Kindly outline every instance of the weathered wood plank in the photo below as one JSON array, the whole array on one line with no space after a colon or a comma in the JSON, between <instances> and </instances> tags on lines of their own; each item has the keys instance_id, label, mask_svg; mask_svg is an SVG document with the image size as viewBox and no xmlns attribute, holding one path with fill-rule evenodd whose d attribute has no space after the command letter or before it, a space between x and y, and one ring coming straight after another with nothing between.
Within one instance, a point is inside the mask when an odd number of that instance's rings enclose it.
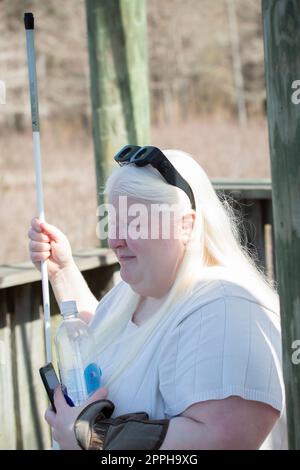
<instances>
[{"instance_id":1,"label":"weathered wood plank","mask_svg":"<svg viewBox=\"0 0 300 470\"><path fill-rule=\"evenodd\" d=\"M18 431L17 449L41 449L50 447L50 438L49 427L43 418L44 412L48 405L47 397L39 375L39 368L45 364L45 352L43 322L41 316L41 295L39 286L36 284L26 284L15 288L15 310L12 316L12 333L14 341L12 347L12 359L14 378L14 386L15 406L14 410Z\"/></svg>"},{"instance_id":2,"label":"weathered wood plank","mask_svg":"<svg viewBox=\"0 0 300 470\"><path fill-rule=\"evenodd\" d=\"M211 181L214 188L217 192L221 192L227 194L231 194L233 198L240 199L272 199L272 187L270 179L237 179L237 180L226 178L212 178Z\"/></svg>"},{"instance_id":3,"label":"weathered wood plank","mask_svg":"<svg viewBox=\"0 0 300 470\"><path fill-rule=\"evenodd\" d=\"M0 291L0 424L0 450L12 450L16 448L16 437L17 433L16 426L16 422L14 414L15 405L14 400L14 388L13 373L11 355L11 336L10 319L8 309L7 296L5 291Z\"/></svg>"},{"instance_id":4,"label":"weathered wood plank","mask_svg":"<svg viewBox=\"0 0 300 470\"><path fill-rule=\"evenodd\" d=\"M264 234L265 240L265 245L266 267L266 273L270 281L276 281L276 262L275 251L274 232L273 215L272 200L262 200L261 203L262 205L263 221L265 236Z\"/></svg>"},{"instance_id":5,"label":"weathered wood plank","mask_svg":"<svg viewBox=\"0 0 300 470\"><path fill-rule=\"evenodd\" d=\"M269 131L269 141L272 173L274 221L276 248L277 274L279 285L281 314L284 374L286 393L289 445L290 449L300 449L300 367L297 361L292 360L293 346L295 341L300 339L300 161L299 157L300 135L300 106L298 101L299 91L299 83L293 83L300 80L300 2L296 0L262 0L265 55L265 70L267 90L267 108Z\"/></svg>"},{"instance_id":6,"label":"weathered wood plank","mask_svg":"<svg viewBox=\"0 0 300 470\"><path fill-rule=\"evenodd\" d=\"M91 87L91 98L93 118L93 133L97 187L102 189L113 165L113 155L123 146L129 143L135 145L149 145L150 141L149 133L150 127L147 44L146 13L145 0L104 0L100 1L86 0L86 9ZM98 206L104 202L104 197L98 192ZM102 240L103 247L107 240Z\"/></svg>"},{"instance_id":7,"label":"weathered wood plank","mask_svg":"<svg viewBox=\"0 0 300 470\"><path fill-rule=\"evenodd\" d=\"M0 265L0 289L17 285L39 281L41 280L41 274L35 267L30 260L26 262L7 265ZM83 272L98 267L111 265L117 262L117 260L112 250L104 248L92 248L78 251L73 254L74 259L79 270Z\"/></svg>"}]
</instances>

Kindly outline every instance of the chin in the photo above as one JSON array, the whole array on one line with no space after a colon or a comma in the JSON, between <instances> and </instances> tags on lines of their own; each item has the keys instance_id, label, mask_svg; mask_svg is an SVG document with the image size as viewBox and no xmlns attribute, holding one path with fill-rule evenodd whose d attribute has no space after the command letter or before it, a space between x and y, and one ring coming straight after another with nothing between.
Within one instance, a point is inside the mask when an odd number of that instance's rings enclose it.
<instances>
[{"instance_id":1,"label":"chin","mask_svg":"<svg viewBox=\"0 0 300 470\"><path fill-rule=\"evenodd\" d=\"M122 273L122 271L120 271L120 275L123 281L127 283L136 294L142 295L142 293L140 291L140 287L141 279L136 276L131 276L127 274L129 273Z\"/></svg>"},{"instance_id":2,"label":"chin","mask_svg":"<svg viewBox=\"0 0 300 470\"><path fill-rule=\"evenodd\" d=\"M137 277L127 272L123 269L121 267L120 272L120 276L124 282L128 283L129 284L133 284L137 282L138 282Z\"/></svg>"}]
</instances>

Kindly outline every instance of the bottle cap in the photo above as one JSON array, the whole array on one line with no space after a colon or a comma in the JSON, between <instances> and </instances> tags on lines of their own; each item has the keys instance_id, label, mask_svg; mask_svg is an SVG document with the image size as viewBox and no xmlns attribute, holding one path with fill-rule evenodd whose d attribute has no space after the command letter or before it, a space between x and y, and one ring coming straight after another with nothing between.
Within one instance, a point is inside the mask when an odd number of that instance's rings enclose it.
<instances>
[{"instance_id":1,"label":"bottle cap","mask_svg":"<svg viewBox=\"0 0 300 470\"><path fill-rule=\"evenodd\" d=\"M78 315L78 311L76 301L74 300L67 300L69 301L64 301L60 303L60 310L63 317L66 318L70 316L76 316Z\"/></svg>"}]
</instances>

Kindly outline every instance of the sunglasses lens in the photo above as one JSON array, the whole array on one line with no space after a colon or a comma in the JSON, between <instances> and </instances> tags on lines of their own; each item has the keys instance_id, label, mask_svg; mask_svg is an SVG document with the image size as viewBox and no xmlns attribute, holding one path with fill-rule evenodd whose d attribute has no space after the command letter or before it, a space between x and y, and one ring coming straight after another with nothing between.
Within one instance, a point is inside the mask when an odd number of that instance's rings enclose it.
<instances>
[{"instance_id":1,"label":"sunglasses lens","mask_svg":"<svg viewBox=\"0 0 300 470\"><path fill-rule=\"evenodd\" d=\"M129 161L134 154L140 149L140 148L141 147L128 145L124 147L115 155L114 159L118 162L120 163Z\"/></svg>"},{"instance_id":2,"label":"sunglasses lens","mask_svg":"<svg viewBox=\"0 0 300 470\"><path fill-rule=\"evenodd\" d=\"M142 147L139 151L135 153L131 161L131 162L136 164L139 165L148 163L148 159L150 151L150 148L148 147Z\"/></svg>"}]
</instances>

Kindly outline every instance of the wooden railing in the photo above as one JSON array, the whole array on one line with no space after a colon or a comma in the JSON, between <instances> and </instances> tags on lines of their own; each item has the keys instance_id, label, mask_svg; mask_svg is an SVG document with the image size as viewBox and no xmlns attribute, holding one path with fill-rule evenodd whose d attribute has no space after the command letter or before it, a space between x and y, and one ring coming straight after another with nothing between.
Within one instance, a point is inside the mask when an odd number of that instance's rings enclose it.
<instances>
[{"instance_id":1,"label":"wooden railing","mask_svg":"<svg viewBox=\"0 0 300 470\"><path fill-rule=\"evenodd\" d=\"M244 221L241 225L242 242L249 248L253 256L257 261L257 265L263 269L269 279L276 279L276 268L275 249L273 225L272 196L272 189L270 179L263 179L255 180L249 179L245 180L213 179L213 185L218 194L222 193L229 198L232 207L242 216Z\"/></svg>"},{"instance_id":2,"label":"wooden railing","mask_svg":"<svg viewBox=\"0 0 300 470\"><path fill-rule=\"evenodd\" d=\"M49 429L43 418L44 411L48 405L46 395L40 380L38 370L46 362L45 353L42 311L41 275L30 262L0 266L0 424L0 449L43 449L51 447ZM273 277L275 272L274 251L272 247L272 208L271 185L269 180L252 181L248 180L235 181L223 180L213 180L213 184L218 193L229 196L232 206L242 212L244 219L244 240L258 256L258 262L265 270L269 277ZM112 287L114 275L119 268L114 254L108 249L95 248L74 253L75 260L93 293L99 299ZM51 289L50 298L52 331L55 331L59 318L59 309Z\"/></svg>"},{"instance_id":3,"label":"wooden railing","mask_svg":"<svg viewBox=\"0 0 300 470\"><path fill-rule=\"evenodd\" d=\"M30 261L20 264L0 266L0 424L0 449L45 449L50 448L50 439L49 428L43 418L44 412L48 405L46 396L39 375L39 369L46 361L44 342L44 333L42 315L42 305L41 276ZM106 291L112 287L114 273L119 269L114 254L109 250L96 248L89 250L84 250L74 254L75 261L95 296L100 299ZM50 301L52 332L55 331L60 318L58 305L50 288Z\"/></svg>"}]
</instances>

